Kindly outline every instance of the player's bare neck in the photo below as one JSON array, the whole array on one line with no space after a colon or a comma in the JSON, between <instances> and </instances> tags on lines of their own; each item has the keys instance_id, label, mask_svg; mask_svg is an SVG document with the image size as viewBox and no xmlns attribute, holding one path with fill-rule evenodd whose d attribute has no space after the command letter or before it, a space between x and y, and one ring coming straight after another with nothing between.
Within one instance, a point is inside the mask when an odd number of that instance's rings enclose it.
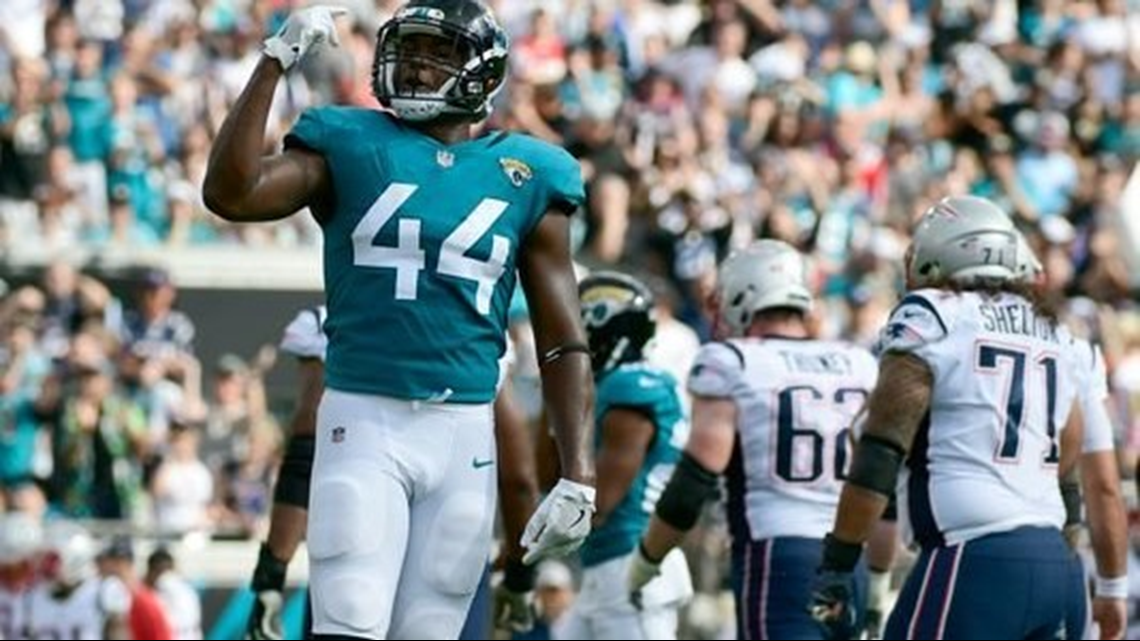
<instances>
[{"instance_id":1,"label":"player's bare neck","mask_svg":"<svg viewBox=\"0 0 1140 641\"><path fill-rule=\"evenodd\" d=\"M810 337L806 324L800 320L776 320L756 319L750 327L747 336L757 338L777 338L804 339Z\"/></svg>"}]
</instances>

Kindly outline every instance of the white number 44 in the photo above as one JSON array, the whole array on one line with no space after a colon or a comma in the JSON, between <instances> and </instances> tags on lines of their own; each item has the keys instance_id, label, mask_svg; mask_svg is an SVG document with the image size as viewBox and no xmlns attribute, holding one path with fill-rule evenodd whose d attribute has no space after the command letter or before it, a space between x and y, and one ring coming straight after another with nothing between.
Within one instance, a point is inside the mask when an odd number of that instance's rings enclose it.
<instances>
[{"instance_id":1,"label":"white number 44","mask_svg":"<svg viewBox=\"0 0 1140 641\"><path fill-rule=\"evenodd\" d=\"M420 243L421 219L407 217L398 219L397 245L374 245L378 233L397 213L399 209L418 189L417 184L393 183L384 190L371 206L352 233L354 266L396 269L395 298L399 300L417 300L419 272L426 269L425 253ZM509 238L499 235L492 236L492 252L486 261L465 255L488 231L510 204L505 201L485 197L443 241L436 270L438 274L475 281L477 285L476 304L479 314L488 314L495 286L504 272L510 245Z\"/></svg>"}]
</instances>

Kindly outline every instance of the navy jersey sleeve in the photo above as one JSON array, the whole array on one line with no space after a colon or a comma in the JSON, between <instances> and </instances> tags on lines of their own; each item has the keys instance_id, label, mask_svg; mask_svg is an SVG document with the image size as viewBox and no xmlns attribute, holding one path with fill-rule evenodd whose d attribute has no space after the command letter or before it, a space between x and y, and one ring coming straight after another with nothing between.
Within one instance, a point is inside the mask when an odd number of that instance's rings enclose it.
<instances>
[{"instance_id":1,"label":"navy jersey sleeve","mask_svg":"<svg viewBox=\"0 0 1140 641\"><path fill-rule=\"evenodd\" d=\"M886 325L881 332L875 351L880 355L890 352L914 353L921 356L924 348L945 339L949 334L953 315L946 305L936 303L934 297L924 292L913 292L904 297L892 312Z\"/></svg>"}]
</instances>

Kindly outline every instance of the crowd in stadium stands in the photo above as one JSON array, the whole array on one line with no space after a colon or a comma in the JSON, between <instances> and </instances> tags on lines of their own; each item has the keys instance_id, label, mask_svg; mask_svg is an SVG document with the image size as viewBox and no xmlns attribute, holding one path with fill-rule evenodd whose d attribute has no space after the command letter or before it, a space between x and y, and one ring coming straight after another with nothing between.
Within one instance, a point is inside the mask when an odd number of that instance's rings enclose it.
<instances>
[{"instance_id":1,"label":"crowd in stadium stands","mask_svg":"<svg viewBox=\"0 0 1140 641\"><path fill-rule=\"evenodd\" d=\"M14 507L39 513L46 507L61 515L79 519L130 521L165 537L198 532L245 538L259 534L266 518L280 430L268 410L261 375L273 365L275 353L266 348L248 363L235 354L225 354L206 372L194 354L194 322L173 306L177 292L166 271L152 269L141 278L134 301L118 301L101 282L79 273L65 261L49 265L38 284L22 287L7 295L0 306L0 429L0 485L3 499Z\"/></svg>"},{"instance_id":2,"label":"crowd in stadium stands","mask_svg":"<svg viewBox=\"0 0 1140 641\"><path fill-rule=\"evenodd\" d=\"M491 3L513 37L511 76L490 122L562 145L579 158L588 184L588 204L576 218L579 261L653 275L678 322L671 336L708 337L706 306L717 264L731 249L759 236L782 239L810 253L822 301L818 332L870 344L898 295L910 221L926 206L945 194L981 194L1003 205L1032 240L1051 290L1066 302L1069 320L1104 344L1115 396L1123 470L1130 478L1140 442L1140 318L1122 196L1140 155L1140 1L1128 0L501 0ZM125 247L316 247L320 229L304 214L270 226L232 226L206 212L199 187L214 133L258 59L260 45L300 0L3 0L0 4L0 255L17 246L58 254L78 246L109 253ZM86 518L134 519L164 533L206 532L256 538L264 525L281 434L259 381L274 360L267 350L247 362L233 355L205 365L194 356L194 323L174 307L176 286L162 270L149 271L134 299L119 300L101 283L64 262L53 262L36 285L10 290L0 300L0 485L8 505ZM340 47L311 58L279 88L269 126L276 145L304 107L332 102L374 107L370 79L375 32L401 3L395 0L329 0L352 10L340 23ZM692 354L694 342L661 338L659 350Z\"/></svg>"}]
</instances>

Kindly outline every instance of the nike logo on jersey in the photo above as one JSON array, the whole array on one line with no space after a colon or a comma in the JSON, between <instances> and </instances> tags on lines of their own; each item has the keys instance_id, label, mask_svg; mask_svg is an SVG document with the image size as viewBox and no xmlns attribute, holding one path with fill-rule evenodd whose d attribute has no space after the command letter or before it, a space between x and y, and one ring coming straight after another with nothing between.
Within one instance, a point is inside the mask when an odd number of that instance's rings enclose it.
<instances>
[{"instance_id":1,"label":"nike logo on jersey","mask_svg":"<svg viewBox=\"0 0 1140 641\"><path fill-rule=\"evenodd\" d=\"M657 382L655 379L644 377L638 379L638 386L642 388L652 388L657 386Z\"/></svg>"},{"instance_id":2,"label":"nike logo on jersey","mask_svg":"<svg viewBox=\"0 0 1140 641\"><path fill-rule=\"evenodd\" d=\"M476 457L473 457L472 462L472 467L475 469L479 469L484 468L490 466L494 464L494 459L489 459L481 460Z\"/></svg>"},{"instance_id":3,"label":"nike logo on jersey","mask_svg":"<svg viewBox=\"0 0 1140 641\"><path fill-rule=\"evenodd\" d=\"M915 310L904 310L901 315L903 319L909 319L918 317L923 316L923 312Z\"/></svg>"}]
</instances>

